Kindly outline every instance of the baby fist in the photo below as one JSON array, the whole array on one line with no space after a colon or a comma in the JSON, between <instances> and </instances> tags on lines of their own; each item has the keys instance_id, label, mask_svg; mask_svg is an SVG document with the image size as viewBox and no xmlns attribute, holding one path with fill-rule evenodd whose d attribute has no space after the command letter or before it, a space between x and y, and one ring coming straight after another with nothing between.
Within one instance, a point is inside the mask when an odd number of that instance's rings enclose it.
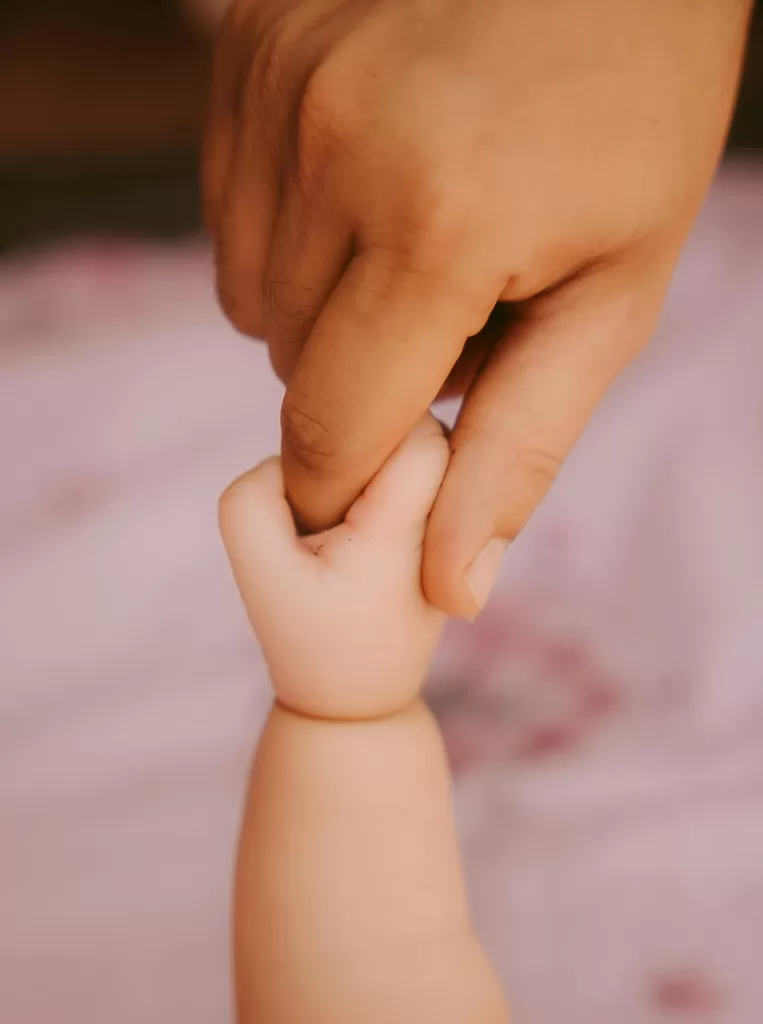
<instances>
[{"instance_id":1,"label":"baby fist","mask_svg":"<svg viewBox=\"0 0 763 1024\"><path fill-rule=\"evenodd\" d=\"M285 494L279 458L271 459L236 480L220 500L220 529L249 619L262 648L279 701L295 711L309 716L345 720L379 717L397 712L417 696L445 617L426 602L421 587L421 555L427 519L448 464L448 444L437 421L428 414L390 458L348 513L343 524L317 535L299 538Z\"/></svg>"}]
</instances>

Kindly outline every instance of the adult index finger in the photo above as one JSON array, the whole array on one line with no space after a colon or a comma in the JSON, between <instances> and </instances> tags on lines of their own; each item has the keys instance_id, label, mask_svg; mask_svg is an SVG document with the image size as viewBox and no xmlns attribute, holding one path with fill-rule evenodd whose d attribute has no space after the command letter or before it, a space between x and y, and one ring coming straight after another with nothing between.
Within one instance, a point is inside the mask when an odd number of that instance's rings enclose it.
<instances>
[{"instance_id":1,"label":"adult index finger","mask_svg":"<svg viewBox=\"0 0 763 1024\"><path fill-rule=\"evenodd\" d=\"M300 523L308 530L326 529L338 521L435 399L468 338L484 325L496 296L455 285L452 277L420 270L386 250L370 249L355 257L323 309L304 348L289 383L282 411L282 456L287 495Z\"/></svg>"}]
</instances>

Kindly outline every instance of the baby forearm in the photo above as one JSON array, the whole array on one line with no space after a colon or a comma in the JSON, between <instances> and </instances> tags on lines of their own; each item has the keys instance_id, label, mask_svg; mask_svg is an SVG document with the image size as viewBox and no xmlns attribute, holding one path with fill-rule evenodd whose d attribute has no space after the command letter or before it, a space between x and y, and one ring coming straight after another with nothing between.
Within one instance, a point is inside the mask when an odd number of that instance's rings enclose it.
<instances>
[{"instance_id":1,"label":"baby forearm","mask_svg":"<svg viewBox=\"0 0 763 1024\"><path fill-rule=\"evenodd\" d=\"M417 702L394 716L373 721L333 723L306 718L274 705L256 756L245 813L237 873L236 918L237 982L240 1024L467 1024L499 1024L507 1019L501 991L471 930L451 809L449 774L437 726L423 704Z\"/></svg>"},{"instance_id":2,"label":"baby forearm","mask_svg":"<svg viewBox=\"0 0 763 1024\"><path fill-rule=\"evenodd\" d=\"M220 524L238 585L282 703L274 705L255 758L242 831L236 887L236 964L239 1024L505 1024L503 994L471 930L451 810L450 779L439 731L423 704L414 701L444 622L443 614L428 604L421 589L421 556L427 520L447 467L450 449L438 423L427 415L388 461L338 527L314 537L299 537L286 497L279 460L270 460L238 480L221 499Z\"/></svg>"}]
</instances>

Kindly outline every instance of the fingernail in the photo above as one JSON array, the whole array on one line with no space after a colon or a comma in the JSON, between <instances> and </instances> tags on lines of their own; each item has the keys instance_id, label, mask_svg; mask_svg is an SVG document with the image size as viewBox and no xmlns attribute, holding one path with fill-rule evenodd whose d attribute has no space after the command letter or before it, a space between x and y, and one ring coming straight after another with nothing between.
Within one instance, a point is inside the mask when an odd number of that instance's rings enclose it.
<instances>
[{"instance_id":1,"label":"fingernail","mask_svg":"<svg viewBox=\"0 0 763 1024\"><path fill-rule=\"evenodd\" d=\"M477 613L482 610L486 603L496 579L508 543L503 538L494 538L489 541L467 569L464 578L477 606Z\"/></svg>"}]
</instances>

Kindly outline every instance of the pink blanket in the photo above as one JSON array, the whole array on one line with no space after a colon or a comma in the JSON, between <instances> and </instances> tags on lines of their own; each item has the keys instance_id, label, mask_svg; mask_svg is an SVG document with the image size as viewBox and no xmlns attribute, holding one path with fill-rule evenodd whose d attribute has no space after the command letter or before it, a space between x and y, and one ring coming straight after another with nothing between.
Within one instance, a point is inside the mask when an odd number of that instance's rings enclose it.
<instances>
[{"instance_id":1,"label":"pink blanket","mask_svg":"<svg viewBox=\"0 0 763 1024\"><path fill-rule=\"evenodd\" d=\"M763 391L763 171L739 165L722 174L688 249L655 343L611 393L545 505L510 553L495 601L479 623L449 630L429 691L446 733L456 776L456 801L477 920L512 995L516 1024L655 1024L672 1021L756 1024L763 1019ZM201 245L157 249L90 244L7 263L0 271L0 1018L3 1024L208 1024L230 1018L228 911L232 854L245 770L269 698L261 661L244 621L216 534L215 496L234 475L277 447L278 388L261 349L235 338L216 311L207 250Z\"/></svg>"}]
</instances>

